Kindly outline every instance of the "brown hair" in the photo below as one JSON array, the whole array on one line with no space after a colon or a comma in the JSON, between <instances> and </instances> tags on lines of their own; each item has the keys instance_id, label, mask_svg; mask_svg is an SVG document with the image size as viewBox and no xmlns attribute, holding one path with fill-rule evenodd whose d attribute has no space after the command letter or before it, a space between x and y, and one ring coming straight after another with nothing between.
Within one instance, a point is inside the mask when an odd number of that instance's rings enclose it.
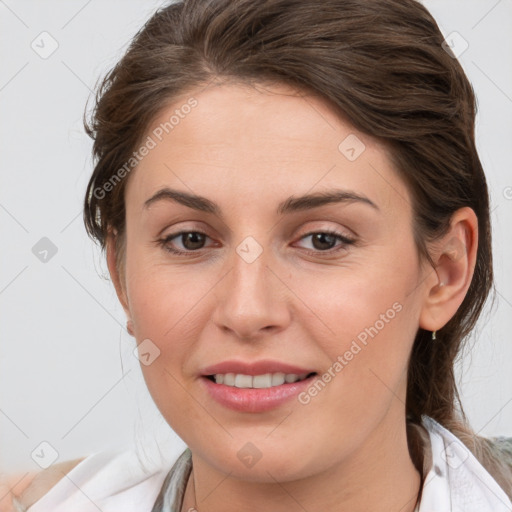
<instances>
[{"instance_id":1,"label":"brown hair","mask_svg":"<svg viewBox=\"0 0 512 512\"><path fill-rule=\"evenodd\" d=\"M474 327L493 284L489 201L486 181L475 145L474 131L476 104L473 89L456 57L442 46L444 37L427 9L416 0L323 0L320 7L316 0L187 0L166 6L155 13L137 33L123 58L105 77L97 91L95 108L89 121L84 121L87 133L94 139L93 151L96 163L85 197L84 219L87 232L105 248L109 230L115 229L119 269L123 270L125 217L124 192L128 175L107 194L96 194L130 158L158 113L184 93L209 82L282 83L320 96L362 132L380 139L389 149L392 161L411 192L414 215L414 235L419 254L434 266L427 250L428 243L445 234L453 212L462 207L472 207L478 218L479 242L474 275L465 299L452 319L438 333L434 343L429 332L418 329L410 360L406 406L410 455L422 474L421 415L430 416L458 436L470 448L508 494L512 497L512 474L489 440L476 436L469 427L460 403L453 365L465 339Z\"/></svg>"}]
</instances>

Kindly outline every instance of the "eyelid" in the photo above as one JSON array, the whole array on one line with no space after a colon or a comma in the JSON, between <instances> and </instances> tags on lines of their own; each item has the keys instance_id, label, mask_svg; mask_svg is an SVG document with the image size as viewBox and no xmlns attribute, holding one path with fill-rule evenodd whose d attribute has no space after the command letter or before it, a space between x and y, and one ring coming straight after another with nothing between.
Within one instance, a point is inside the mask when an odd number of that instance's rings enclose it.
<instances>
[{"instance_id":1,"label":"eyelid","mask_svg":"<svg viewBox=\"0 0 512 512\"><path fill-rule=\"evenodd\" d=\"M323 250L307 249L303 248L304 251L315 256L319 255L332 256L336 256L341 250L348 250L349 247L357 244L357 238L346 235L335 230L327 229L316 229L303 234L299 237L296 243L316 234L321 233L332 237L340 243L329 249Z\"/></svg>"},{"instance_id":2,"label":"eyelid","mask_svg":"<svg viewBox=\"0 0 512 512\"><path fill-rule=\"evenodd\" d=\"M185 228L180 230L176 232L170 233L156 240L156 244L160 245L166 250L171 253L180 254L198 254L202 251L210 246L200 248L200 249L194 250L172 249L174 250L169 249L169 245L172 239L178 238L184 234L189 233L196 233L202 235L206 238L212 240L212 239L208 234L203 231L199 229L189 229Z\"/></svg>"},{"instance_id":3,"label":"eyelid","mask_svg":"<svg viewBox=\"0 0 512 512\"><path fill-rule=\"evenodd\" d=\"M335 230L329 229L314 229L316 230L311 230L301 235L298 240L300 240L304 238L318 233L325 234L342 239L347 242L351 242L355 241L355 237L351 236Z\"/></svg>"},{"instance_id":4,"label":"eyelid","mask_svg":"<svg viewBox=\"0 0 512 512\"><path fill-rule=\"evenodd\" d=\"M297 241L299 242L308 237L318 234L324 234L334 238L341 243L331 248L323 250L310 249L302 248L304 252L315 257L336 257L342 251L348 251L348 247L357 244L357 238L351 237L332 229L323 229L319 228L305 233L300 236ZM176 232L170 233L162 238L156 240L157 245L162 247L167 252L176 256L186 256L190 257L201 256L204 250L211 246L202 247L196 250L192 250L171 248L170 245L172 239L178 238L184 234L191 233L196 233L202 235L207 238L212 239L208 234L198 229L189 229L185 228Z\"/></svg>"}]
</instances>

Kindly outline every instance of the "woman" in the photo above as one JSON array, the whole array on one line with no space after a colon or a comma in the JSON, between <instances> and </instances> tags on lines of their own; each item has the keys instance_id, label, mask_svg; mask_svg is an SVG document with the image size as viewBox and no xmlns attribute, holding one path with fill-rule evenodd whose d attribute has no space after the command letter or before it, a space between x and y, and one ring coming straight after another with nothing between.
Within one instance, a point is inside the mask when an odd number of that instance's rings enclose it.
<instances>
[{"instance_id":1,"label":"woman","mask_svg":"<svg viewBox=\"0 0 512 512\"><path fill-rule=\"evenodd\" d=\"M472 432L459 405L453 362L476 322L493 283L488 193L474 138L475 100L470 83L427 10L415 0L292 1L198 0L172 4L156 13L135 37L125 56L103 80L87 131L94 140L95 168L86 192L84 218L87 231L105 249L110 275L127 316L127 329L135 338L146 384L163 417L188 446L173 466L148 475L134 469L113 481L134 459L125 454L112 460L98 453L79 462L60 482L27 510L121 510L174 511L289 510L511 511L512 475L506 442L482 439Z\"/></svg>"}]
</instances>

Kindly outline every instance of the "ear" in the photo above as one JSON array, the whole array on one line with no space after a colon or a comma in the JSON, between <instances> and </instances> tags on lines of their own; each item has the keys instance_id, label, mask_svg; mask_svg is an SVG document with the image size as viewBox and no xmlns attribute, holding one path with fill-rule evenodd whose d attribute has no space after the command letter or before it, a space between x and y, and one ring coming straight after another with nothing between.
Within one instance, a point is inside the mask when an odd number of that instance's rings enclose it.
<instances>
[{"instance_id":1,"label":"ear","mask_svg":"<svg viewBox=\"0 0 512 512\"><path fill-rule=\"evenodd\" d=\"M106 256L108 269L119 300L124 310L128 320L128 324L127 328L129 333L133 336L133 325L131 317L124 278L120 273L116 263L116 242L117 232L113 230L107 235L106 244Z\"/></svg>"},{"instance_id":2,"label":"ear","mask_svg":"<svg viewBox=\"0 0 512 512\"><path fill-rule=\"evenodd\" d=\"M436 243L435 255L433 259L435 264L435 271L431 270L425 281L426 285L424 301L420 316L419 326L423 329L433 331L441 329L455 314L465 297L471 283L475 267L478 242L478 221L476 215L472 209L467 206L456 211L451 220L449 230L440 242Z\"/></svg>"}]
</instances>

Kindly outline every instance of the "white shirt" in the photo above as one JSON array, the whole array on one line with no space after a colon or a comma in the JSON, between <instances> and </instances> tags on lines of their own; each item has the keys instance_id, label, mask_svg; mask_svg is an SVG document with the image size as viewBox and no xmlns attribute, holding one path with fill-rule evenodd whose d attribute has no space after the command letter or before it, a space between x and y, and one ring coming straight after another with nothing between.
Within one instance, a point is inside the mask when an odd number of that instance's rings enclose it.
<instances>
[{"instance_id":1,"label":"white shirt","mask_svg":"<svg viewBox=\"0 0 512 512\"><path fill-rule=\"evenodd\" d=\"M459 439L433 419L423 416L423 423L429 432L432 452L432 466L424 481L422 498L418 512L512 512L512 503L503 490L493 478Z\"/></svg>"},{"instance_id":2,"label":"white shirt","mask_svg":"<svg viewBox=\"0 0 512 512\"><path fill-rule=\"evenodd\" d=\"M110 452L101 452L90 455L77 465L39 500L28 508L28 512L180 512L185 487L191 468L191 453L188 448L168 466L148 470L142 467L134 450L114 453ZM423 417L423 423L429 433L432 451L432 466L425 479L422 498L417 512L512 512L512 503L503 490L460 440L430 417Z\"/></svg>"}]
</instances>

